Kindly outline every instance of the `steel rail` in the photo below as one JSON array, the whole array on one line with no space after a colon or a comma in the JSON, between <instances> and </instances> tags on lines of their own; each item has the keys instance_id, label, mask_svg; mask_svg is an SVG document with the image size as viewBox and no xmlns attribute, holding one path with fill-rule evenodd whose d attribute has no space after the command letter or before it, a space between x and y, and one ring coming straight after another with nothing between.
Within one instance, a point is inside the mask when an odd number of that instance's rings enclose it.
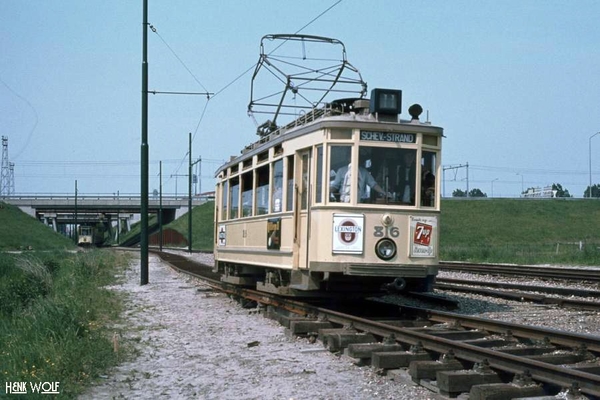
<instances>
[{"instance_id":1,"label":"steel rail","mask_svg":"<svg viewBox=\"0 0 600 400\"><path fill-rule=\"evenodd\" d=\"M396 340L412 344L420 342L425 349L441 353L448 353L451 349L458 358L480 363L486 358L491 367L512 373L522 373L529 371L534 379L551 384L557 384L566 388L577 382L582 392L600 396L600 375L591 374L501 352L431 335L406 328L395 327L374 321L348 315L329 310L319 309L320 312L326 315L328 320L333 322L344 323L351 321L356 329L366 331L384 337L393 332ZM496 325L512 326L511 330L515 336L531 337L522 334L527 331L541 338L546 337L535 331L540 328L518 326L514 324L506 324L495 321L479 319L478 324L473 324L473 328L485 326L492 331L502 331ZM462 316L445 313L430 312L430 319L434 321L447 322L459 320L463 326L469 325L463 322ZM590 338L585 343L595 343L593 348L600 349L600 337ZM553 337L549 341L566 342ZM470 317L473 321L477 319Z\"/></svg>"},{"instance_id":2,"label":"steel rail","mask_svg":"<svg viewBox=\"0 0 600 400\"><path fill-rule=\"evenodd\" d=\"M526 265L520 266L514 265L479 264L461 263L457 263L439 262L439 270L449 270L489 274L532 276L546 278L594 281L600 281L600 269L567 268L549 267L542 267Z\"/></svg>"},{"instance_id":3,"label":"steel rail","mask_svg":"<svg viewBox=\"0 0 600 400\"><path fill-rule=\"evenodd\" d=\"M565 287L541 286L526 284L519 284L503 282L473 281L475 280L463 279L445 278L437 276L436 279L436 283L464 285L493 287L507 289L513 289L526 291L569 296L590 297L596 297L600 298L600 291Z\"/></svg>"},{"instance_id":4,"label":"steel rail","mask_svg":"<svg viewBox=\"0 0 600 400\"><path fill-rule=\"evenodd\" d=\"M568 307L587 310L596 311L600 310L600 302L562 298L550 297L543 295L526 292L512 291L514 292L468 286L456 285L441 283L435 283L434 288L441 290L479 294L487 296L502 298L520 302L527 301L542 304L556 305L562 307Z\"/></svg>"},{"instance_id":5,"label":"steel rail","mask_svg":"<svg viewBox=\"0 0 600 400\"><path fill-rule=\"evenodd\" d=\"M529 372L533 378L539 381L568 388L576 382L583 393L600 396L600 375L593 374L550 364L489 349L435 336L408 328L403 328L319 307L312 306L298 301L279 297L273 294L242 288L226 283L210 280L208 284L229 294L257 301L262 304L281 308L305 316L319 317L340 325L351 323L357 330L368 332L381 337L389 337L393 332L395 340L413 345L420 342L425 349L444 354L452 350L457 358L477 363L487 359L491 367L515 374ZM600 352L600 337L596 336L561 332L546 328L531 327L450 313L427 310L402 306L404 310L426 314L429 320L435 322L459 324L463 327L477 329L505 334L509 332L515 337L548 339L551 343L576 349L584 343L589 351ZM199 276L180 267L174 267L185 273L198 277Z\"/></svg>"}]
</instances>

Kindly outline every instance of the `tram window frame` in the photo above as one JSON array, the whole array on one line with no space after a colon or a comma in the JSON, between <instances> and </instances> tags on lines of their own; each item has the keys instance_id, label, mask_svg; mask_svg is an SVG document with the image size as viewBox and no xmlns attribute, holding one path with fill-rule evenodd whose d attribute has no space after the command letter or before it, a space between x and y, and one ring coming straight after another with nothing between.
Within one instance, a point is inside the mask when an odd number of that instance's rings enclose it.
<instances>
[{"instance_id":1,"label":"tram window frame","mask_svg":"<svg viewBox=\"0 0 600 400\"><path fill-rule=\"evenodd\" d=\"M374 179L387 195L386 197L382 197L371 190L367 199L361 199L361 202L380 204L392 204L406 206L416 206L417 202L417 194L420 187L420 183L417 178L419 171L419 166L416 161L417 157L417 148L413 147L386 147L359 145L359 165L370 171Z\"/></svg>"},{"instance_id":2,"label":"tram window frame","mask_svg":"<svg viewBox=\"0 0 600 400\"><path fill-rule=\"evenodd\" d=\"M271 199L271 213L278 213L283 211L283 187L284 165L284 159L282 158L273 162L271 165L272 167L272 181L271 186L272 190Z\"/></svg>"},{"instance_id":3,"label":"tram window frame","mask_svg":"<svg viewBox=\"0 0 600 400\"><path fill-rule=\"evenodd\" d=\"M351 164L352 156L352 144L330 144L328 150L329 155L328 160L329 179L328 184L328 194L330 202L340 202L343 183L341 183L340 187L334 191L332 189L332 185L336 180L337 174L339 174L342 168L346 167ZM353 184L350 187L350 195L353 191ZM338 178L343 181L344 177Z\"/></svg>"},{"instance_id":4,"label":"tram window frame","mask_svg":"<svg viewBox=\"0 0 600 400\"><path fill-rule=\"evenodd\" d=\"M316 149L316 178L315 203L323 203L323 155L324 157L323 150L323 146L319 145Z\"/></svg>"},{"instance_id":5,"label":"tram window frame","mask_svg":"<svg viewBox=\"0 0 600 400\"><path fill-rule=\"evenodd\" d=\"M301 153L299 160L301 163L301 182L302 186L300 188L300 210L307 210L309 205L310 181L310 170L311 154L310 150Z\"/></svg>"},{"instance_id":6,"label":"tram window frame","mask_svg":"<svg viewBox=\"0 0 600 400\"><path fill-rule=\"evenodd\" d=\"M241 217L249 217L254 215L254 169L246 172L241 175Z\"/></svg>"},{"instance_id":7,"label":"tram window frame","mask_svg":"<svg viewBox=\"0 0 600 400\"><path fill-rule=\"evenodd\" d=\"M352 140L353 134L353 130L349 128L337 128L335 129L331 129L330 134L329 133L330 140Z\"/></svg>"},{"instance_id":8,"label":"tram window frame","mask_svg":"<svg viewBox=\"0 0 600 400\"><path fill-rule=\"evenodd\" d=\"M228 180L224 180L221 185L221 220L227 220L228 218L228 214L229 192L229 182Z\"/></svg>"},{"instance_id":9,"label":"tram window frame","mask_svg":"<svg viewBox=\"0 0 600 400\"><path fill-rule=\"evenodd\" d=\"M422 150L421 159L421 198L420 203L422 207L436 207L437 193L438 192L437 185L436 174L438 171L438 152L436 151Z\"/></svg>"},{"instance_id":10,"label":"tram window frame","mask_svg":"<svg viewBox=\"0 0 600 400\"><path fill-rule=\"evenodd\" d=\"M269 160L269 150L267 150L260 153L257 156L257 164L261 164Z\"/></svg>"},{"instance_id":11,"label":"tram window frame","mask_svg":"<svg viewBox=\"0 0 600 400\"><path fill-rule=\"evenodd\" d=\"M265 165L256 169L256 198L255 202L256 206L256 210L255 215L264 215L268 213L269 209L269 184L270 170L269 165Z\"/></svg>"},{"instance_id":12,"label":"tram window frame","mask_svg":"<svg viewBox=\"0 0 600 400\"><path fill-rule=\"evenodd\" d=\"M286 202L286 211L293 211L294 201L294 179L295 171L294 164L295 166L294 159L294 155L289 155L291 156L286 157L287 162L286 169L287 167L286 174L286 195L287 193Z\"/></svg>"},{"instance_id":13,"label":"tram window frame","mask_svg":"<svg viewBox=\"0 0 600 400\"><path fill-rule=\"evenodd\" d=\"M231 184L230 185L230 208L229 219L235 219L239 218L240 202L240 197L241 199L240 192L240 178L241 177L237 176L230 179Z\"/></svg>"},{"instance_id":14,"label":"tram window frame","mask_svg":"<svg viewBox=\"0 0 600 400\"><path fill-rule=\"evenodd\" d=\"M280 144L275 146L273 152L273 156L275 157L279 156L283 154L283 146Z\"/></svg>"},{"instance_id":15,"label":"tram window frame","mask_svg":"<svg viewBox=\"0 0 600 400\"><path fill-rule=\"evenodd\" d=\"M329 146L329 169L331 178L329 196L331 202L374 204L385 204L414 207L417 203L417 194L420 188L417 178L419 171L419 167L416 162L417 148L413 146L409 147L374 146L361 144L355 150L351 145L337 144ZM350 182L345 184L345 177L339 176L347 174L345 160L349 160L350 166L355 160L350 156L353 150L357 151L358 157L358 168L353 171L364 170L374 178L372 179L363 173L359 176L365 178L364 190L358 190L359 180L352 178ZM403 163L406 155L410 155L407 160L411 162L410 168L407 172ZM409 191L405 198L404 194L408 186ZM368 182L372 182L372 187L369 187ZM406 177L401 179L400 173Z\"/></svg>"},{"instance_id":16,"label":"tram window frame","mask_svg":"<svg viewBox=\"0 0 600 400\"><path fill-rule=\"evenodd\" d=\"M422 141L423 145L429 146L438 147L438 142L439 138L436 136L432 135L428 135L424 134L423 136L423 140Z\"/></svg>"}]
</instances>

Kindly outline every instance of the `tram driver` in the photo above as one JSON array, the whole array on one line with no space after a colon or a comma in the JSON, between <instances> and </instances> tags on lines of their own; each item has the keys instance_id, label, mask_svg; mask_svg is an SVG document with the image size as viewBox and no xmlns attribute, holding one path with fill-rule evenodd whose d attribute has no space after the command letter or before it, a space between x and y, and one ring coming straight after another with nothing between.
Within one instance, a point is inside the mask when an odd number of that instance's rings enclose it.
<instances>
[{"instance_id":1,"label":"tram driver","mask_svg":"<svg viewBox=\"0 0 600 400\"><path fill-rule=\"evenodd\" d=\"M338 193L340 202L350 202L352 176L351 178L352 167L351 162L339 168L330 184L330 193L334 195ZM370 190L374 190L383 196L391 197L391 194L387 194L379 185L368 170L360 164L357 172L359 172L358 181L358 196L359 202L368 202L370 197L369 192ZM349 151L349 148L340 148ZM349 153L346 159L350 159Z\"/></svg>"}]
</instances>

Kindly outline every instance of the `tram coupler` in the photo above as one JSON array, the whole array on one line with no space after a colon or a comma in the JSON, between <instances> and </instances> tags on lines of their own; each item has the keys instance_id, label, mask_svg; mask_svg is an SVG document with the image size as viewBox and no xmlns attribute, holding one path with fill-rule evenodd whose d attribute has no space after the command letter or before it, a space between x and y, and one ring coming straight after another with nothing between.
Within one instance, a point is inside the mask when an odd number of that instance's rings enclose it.
<instances>
[{"instance_id":1,"label":"tram coupler","mask_svg":"<svg viewBox=\"0 0 600 400\"><path fill-rule=\"evenodd\" d=\"M390 283L386 284L383 286L384 290L385 290L391 293L397 293L401 292L406 289L406 281L402 278L399 277L395 279Z\"/></svg>"}]
</instances>

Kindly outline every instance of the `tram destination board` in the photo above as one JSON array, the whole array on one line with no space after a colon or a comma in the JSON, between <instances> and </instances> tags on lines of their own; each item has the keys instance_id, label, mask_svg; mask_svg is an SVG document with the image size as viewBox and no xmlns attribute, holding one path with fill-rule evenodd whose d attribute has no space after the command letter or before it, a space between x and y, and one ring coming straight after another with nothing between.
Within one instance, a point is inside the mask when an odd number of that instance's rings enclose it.
<instances>
[{"instance_id":1,"label":"tram destination board","mask_svg":"<svg viewBox=\"0 0 600 400\"><path fill-rule=\"evenodd\" d=\"M406 133L391 132L371 131L361 130L360 135L360 140L363 141L388 142L399 143L416 143L416 134Z\"/></svg>"}]
</instances>

